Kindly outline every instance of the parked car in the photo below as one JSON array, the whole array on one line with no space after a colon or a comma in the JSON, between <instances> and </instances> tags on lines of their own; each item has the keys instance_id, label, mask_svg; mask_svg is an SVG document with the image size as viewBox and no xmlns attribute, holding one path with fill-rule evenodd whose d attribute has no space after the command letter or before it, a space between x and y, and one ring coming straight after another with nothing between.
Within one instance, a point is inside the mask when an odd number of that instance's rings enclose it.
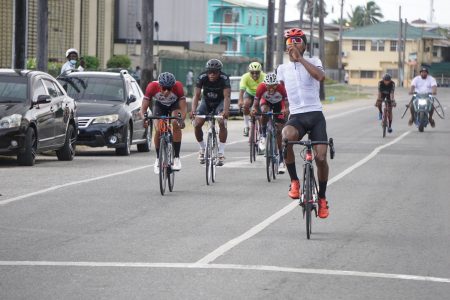
<instances>
[{"instance_id":1,"label":"parked car","mask_svg":"<svg viewBox=\"0 0 450 300\"><path fill-rule=\"evenodd\" d=\"M239 88L241 77L239 76L230 76L231 91L229 112L230 116L238 116L242 115L242 113L238 106L239 94L240 90Z\"/></svg>"},{"instance_id":2,"label":"parked car","mask_svg":"<svg viewBox=\"0 0 450 300\"><path fill-rule=\"evenodd\" d=\"M55 150L57 158L64 161L73 160L75 153L75 145L77 134L76 114L75 109L76 105L73 99L67 95L65 91L55 78L45 72L24 70L0 69L0 155L16 155L19 165L30 166L35 165L35 155L40 152Z\"/></svg>"},{"instance_id":3,"label":"parked car","mask_svg":"<svg viewBox=\"0 0 450 300\"><path fill-rule=\"evenodd\" d=\"M110 72L73 72L64 76L57 77L70 96L74 98L77 104L77 118L79 130L77 144L93 147L104 147L115 148L116 155L130 155L132 144L136 144L139 152L150 152L151 143L152 127L145 129L143 125L143 117L139 114L144 95L136 81L125 69L118 73Z\"/></svg>"}]
</instances>

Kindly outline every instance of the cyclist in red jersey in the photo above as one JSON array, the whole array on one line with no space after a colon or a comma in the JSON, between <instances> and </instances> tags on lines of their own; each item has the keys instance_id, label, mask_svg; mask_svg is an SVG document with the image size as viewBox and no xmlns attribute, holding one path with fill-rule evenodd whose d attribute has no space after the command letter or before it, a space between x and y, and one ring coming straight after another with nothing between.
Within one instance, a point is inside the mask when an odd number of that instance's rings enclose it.
<instances>
[{"instance_id":1,"label":"cyclist in red jersey","mask_svg":"<svg viewBox=\"0 0 450 300\"><path fill-rule=\"evenodd\" d=\"M158 116L177 116L180 112L182 120L179 122L174 120L172 123L173 129L174 162L172 169L177 171L181 170L180 152L182 136L181 129L185 127L184 122L186 115L186 99L184 93L182 82L176 80L173 74L165 72L160 74L157 81L150 82L147 87L145 93L144 100L141 107L141 114L145 113L154 99L153 115ZM159 174L159 147L160 133L157 124L157 119L154 123L155 132L154 141L157 158L154 165L154 170L155 174ZM144 127L148 127L148 122L144 122Z\"/></svg>"},{"instance_id":2,"label":"cyclist in red jersey","mask_svg":"<svg viewBox=\"0 0 450 300\"><path fill-rule=\"evenodd\" d=\"M257 86L256 93L252 108L252 115L258 112L258 105L263 113L269 112L271 109L273 113L283 113L283 115L274 116L275 124L274 124L277 130L277 143L279 152L280 162L278 170L281 175L286 171L286 168L283 160L282 149L282 137L281 132L285 122L285 116L288 112L287 95L284 85L280 84L275 73L268 73L265 77L264 81ZM268 116L264 114L261 119L262 129L262 142L264 146L267 128Z\"/></svg>"}]
</instances>

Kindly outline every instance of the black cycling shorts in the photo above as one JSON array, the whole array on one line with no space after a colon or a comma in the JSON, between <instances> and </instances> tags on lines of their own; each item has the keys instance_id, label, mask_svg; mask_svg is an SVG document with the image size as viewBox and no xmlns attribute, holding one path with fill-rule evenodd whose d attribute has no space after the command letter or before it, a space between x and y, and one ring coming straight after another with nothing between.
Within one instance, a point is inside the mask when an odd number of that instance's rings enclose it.
<instances>
[{"instance_id":1,"label":"black cycling shorts","mask_svg":"<svg viewBox=\"0 0 450 300\"><path fill-rule=\"evenodd\" d=\"M203 99L201 102L200 106L197 108L197 112L195 112L199 115L206 115L212 112L213 112L217 115L221 113L223 111L224 105L224 100L214 103L212 102L208 103Z\"/></svg>"},{"instance_id":2,"label":"black cycling shorts","mask_svg":"<svg viewBox=\"0 0 450 300\"><path fill-rule=\"evenodd\" d=\"M174 102L174 103L169 106L159 103L161 102L155 101L153 109L153 115L156 116L170 116L173 111L179 109L180 109L179 102L179 101Z\"/></svg>"},{"instance_id":3,"label":"black cycling shorts","mask_svg":"<svg viewBox=\"0 0 450 300\"><path fill-rule=\"evenodd\" d=\"M328 140L326 128L326 121L322 112L320 111L315 111L311 112L294 114L291 114L285 126L290 125L294 127L298 130L299 134L299 139L302 139L306 133L309 133L309 139L312 141L326 141Z\"/></svg>"}]
</instances>

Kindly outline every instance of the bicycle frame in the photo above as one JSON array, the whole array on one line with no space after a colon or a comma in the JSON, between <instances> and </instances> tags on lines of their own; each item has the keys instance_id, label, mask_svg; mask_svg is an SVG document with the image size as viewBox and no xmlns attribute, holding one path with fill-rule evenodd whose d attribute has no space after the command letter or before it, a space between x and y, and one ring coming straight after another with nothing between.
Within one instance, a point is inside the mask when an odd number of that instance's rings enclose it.
<instances>
[{"instance_id":1,"label":"bicycle frame","mask_svg":"<svg viewBox=\"0 0 450 300\"><path fill-rule=\"evenodd\" d=\"M210 183L214 183L216 179L216 168L218 161L218 141L216 123L216 119L223 119L223 116L219 115L215 115L214 112L206 115L196 115L196 117L203 118L208 122L207 140L206 145L205 158L206 184L210 186Z\"/></svg>"},{"instance_id":2,"label":"bicycle frame","mask_svg":"<svg viewBox=\"0 0 450 300\"><path fill-rule=\"evenodd\" d=\"M279 160L279 153L277 139L277 129L275 125L274 116L280 115L283 113L273 113L273 111L262 113L258 113L255 115L264 116L268 116L269 118L267 123L266 140L266 148L265 152L266 164L266 173L268 182L271 182L272 178L274 181L278 172Z\"/></svg>"},{"instance_id":3,"label":"bicycle frame","mask_svg":"<svg viewBox=\"0 0 450 300\"><path fill-rule=\"evenodd\" d=\"M306 233L307 239L310 239L312 231L312 221L311 212L314 211L316 218L318 214L317 210L318 202L318 187L314 172L313 162L314 160L314 152L313 145L324 144L329 145L330 149L330 156L332 160L335 154L334 147L334 142L332 138L327 141L313 141L309 140L301 141L293 141L283 140L283 154L286 158L288 144L297 144L305 147L300 151L300 155L303 161L303 178L301 194L299 201L299 204L302 208L303 219L306 219Z\"/></svg>"}]
</instances>

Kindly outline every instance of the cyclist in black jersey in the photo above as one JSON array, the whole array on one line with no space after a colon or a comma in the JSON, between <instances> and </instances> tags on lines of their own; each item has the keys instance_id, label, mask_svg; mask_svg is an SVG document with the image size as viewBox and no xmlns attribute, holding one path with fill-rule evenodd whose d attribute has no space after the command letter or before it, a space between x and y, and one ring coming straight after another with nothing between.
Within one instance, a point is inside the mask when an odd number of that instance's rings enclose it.
<instances>
[{"instance_id":1,"label":"cyclist in black jersey","mask_svg":"<svg viewBox=\"0 0 450 300\"><path fill-rule=\"evenodd\" d=\"M224 150L227 137L226 119L228 119L230 102L230 93L231 89L229 77L228 75L221 71L223 66L222 62L217 59L210 59L206 64L206 70L199 75L196 82L194 96L192 102L191 119L194 119L195 135L200 147L199 156L200 163L205 163L204 154L206 145L203 139L203 134L202 127L206 119L196 117L194 118L194 114L203 115L215 112L215 114L222 115L224 118L219 120L219 135L218 166L223 165L225 157L224 156ZM201 102L198 107L198 104L201 97Z\"/></svg>"},{"instance_id":2,"label":"cyclist in black jersey","mask_svg":"<svg viewBox=\"0 0 450 300\"><path fill-rule=\"evenodd\" d=\"M394 80L393 82L390 74L386 73L383 78L378 84L378 96L375 105L378 109L379 113L378 118L380 121L382 118L382 103L383 99L387 98L389 106L388 106L390 118L388 128L388 132L391 133L392 131L392 107L397 106L394 98L395 86Z\"/></svg>"}]
</instances>

